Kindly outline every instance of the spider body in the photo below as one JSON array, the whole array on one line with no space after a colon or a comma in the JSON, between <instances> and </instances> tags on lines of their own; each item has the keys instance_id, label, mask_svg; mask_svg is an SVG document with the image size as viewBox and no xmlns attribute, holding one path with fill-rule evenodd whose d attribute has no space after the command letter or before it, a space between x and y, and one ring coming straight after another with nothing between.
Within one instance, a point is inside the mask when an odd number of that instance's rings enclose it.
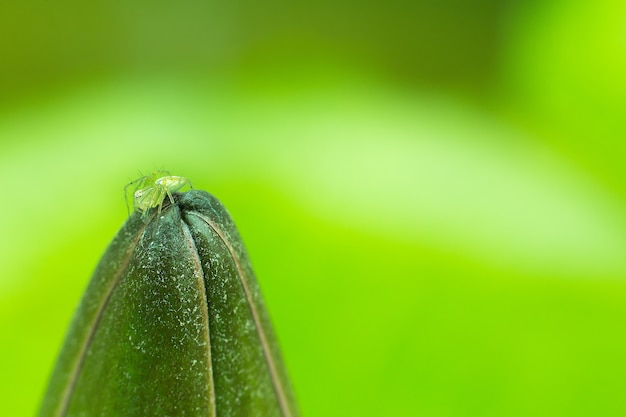
<instances>
[{"instance_id":1,"label":"spider body","mask_svg":"<svg viewBox=\"0 0 626 417\"><path fill-rule=\"evenodd\" d=\"M150 175L144 176L130 183L125 187L126 201L128 206L128 187L135 185L132 199L134 208L142 212L144 217L150 208L158 207L158 213L160 213L165 199L167 196L172 204L174 204L173 192L174 193L187 186L192 188L190 180L184 177L178 176L173 176L167 171L157 171Z\"/></svg>"}]
</instances>

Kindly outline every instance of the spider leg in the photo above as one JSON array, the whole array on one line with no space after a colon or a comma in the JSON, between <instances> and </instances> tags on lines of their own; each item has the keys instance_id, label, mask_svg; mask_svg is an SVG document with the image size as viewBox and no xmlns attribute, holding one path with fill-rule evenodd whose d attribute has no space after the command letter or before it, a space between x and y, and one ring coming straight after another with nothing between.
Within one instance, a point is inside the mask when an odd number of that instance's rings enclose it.
<instances>
[{"instance_id":1,"label":"spider leg","mask_svg":"<svg viewBox=\"0 0 626 417\"><path fill-rule=\"evenodd\" d=\"M166 188L167 196L168 196L170 201L173 206L175 203L173 196L170 190Z\"/></svg>"},{"instance_id":2,"label":"spider leg","mask_svg":"<svg viewBox=\"0 0 626 417\"><path fill-rule=\"evenodd\" d=\"M166 189L163 188L165 187L156 187L155 195L152 201L152 205L153 207L158 205L158 213L160 214L162 210L163 202L165 198Z\"/></svg>"},{"instance_id":3,"label":"spider leg","mask_svg":"<svg viewBox=\"0 0 626 417\"><path fill-rule=\"evenodd\" d=\"M129 200L128 195L128 189L133 185L135 185L134 189L132 190L132 194L133 193L131 198L133 202L133 209L134 207L134 193L142 187L139 186L144 185L145 181L150 177L148 176L143 176L139 178L128 183L124 188L124 194L128 215L130 216L131 211L130 210Z\"/></svg>"}]
</instances>

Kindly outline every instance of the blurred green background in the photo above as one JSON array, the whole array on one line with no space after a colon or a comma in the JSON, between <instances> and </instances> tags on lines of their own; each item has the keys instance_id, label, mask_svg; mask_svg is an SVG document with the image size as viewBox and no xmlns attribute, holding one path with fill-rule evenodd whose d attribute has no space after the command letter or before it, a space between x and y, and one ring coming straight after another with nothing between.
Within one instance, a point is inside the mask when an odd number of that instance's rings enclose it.
<instances>
[{"instance_id":1,"label":"blurred green background","mask_svg":"<svg viewBox=\"0 0 626 417\"><path fill-rule=\"evenodd\" d=\"M0 176L4 185L0 223L0 416L30 416L35 412L74 309L102 252L127 217L122 187L142 173L163 167L219 197L231 213L246 243L266 299L304 416L625 416L626 336L626 163L626 7L623 1L494 0L290 2L279 0L265 2L31 1L0 3Z\"/></svg>"}]
</instances>

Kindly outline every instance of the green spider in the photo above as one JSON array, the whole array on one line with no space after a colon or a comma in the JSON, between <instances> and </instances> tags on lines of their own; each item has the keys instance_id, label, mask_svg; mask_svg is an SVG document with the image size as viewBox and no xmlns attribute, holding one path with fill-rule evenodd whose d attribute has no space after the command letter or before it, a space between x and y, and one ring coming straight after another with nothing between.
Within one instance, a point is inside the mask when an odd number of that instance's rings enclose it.
<instances>
[{"instance_id":1,"label":"green spider","mask_svg":"<svg viewBox=\"0 0 626 417\"><path fill-rule=\"evenodd\" d=\"M156 171L151 174L144 176L126 185L124 190L126 198L127 209L130 212L128 201L128 188L134 185L133 198L133 207L143 213L141 217L145 217L151 208L157 207L160 214L165 198L169 197L170 202L174 205L173 193L178 191L187 186L193 188L189 179L179 176L173 176L167 171Z\"/></svg>"}]
</instances>

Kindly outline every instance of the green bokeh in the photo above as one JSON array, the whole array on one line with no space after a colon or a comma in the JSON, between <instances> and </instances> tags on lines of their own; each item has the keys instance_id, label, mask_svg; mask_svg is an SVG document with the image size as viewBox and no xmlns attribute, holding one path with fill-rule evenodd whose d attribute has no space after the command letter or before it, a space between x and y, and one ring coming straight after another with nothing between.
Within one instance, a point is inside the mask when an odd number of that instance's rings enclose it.
<instances>
[{"instance_id":1,"label":"green bokeh","mask_svg":"<svg viewBox=\"0 0 626 417\"><path fill-rule=\"evenodd\" d=\"M1 416L25 416L34 414L73 311L98 259L126 217L123 186L144 172L163 167L217 196L230 211L246 243L275 326L304 416L614 416L626 414L620 391L626 370L623 353L626 349L626 215L623 108L626 101L624 14L620 2L530 2L513 8L508 2L482 1L470 6L449 0L436 7L427 2L286 4L277 0L262 7L251 2L207 5L192 1L168 5L65 2L62 6L25 3L1 6L0 51L6 64L0 71L0 176L5 184L0 229Z\"/></svg>"}]
</instances>

